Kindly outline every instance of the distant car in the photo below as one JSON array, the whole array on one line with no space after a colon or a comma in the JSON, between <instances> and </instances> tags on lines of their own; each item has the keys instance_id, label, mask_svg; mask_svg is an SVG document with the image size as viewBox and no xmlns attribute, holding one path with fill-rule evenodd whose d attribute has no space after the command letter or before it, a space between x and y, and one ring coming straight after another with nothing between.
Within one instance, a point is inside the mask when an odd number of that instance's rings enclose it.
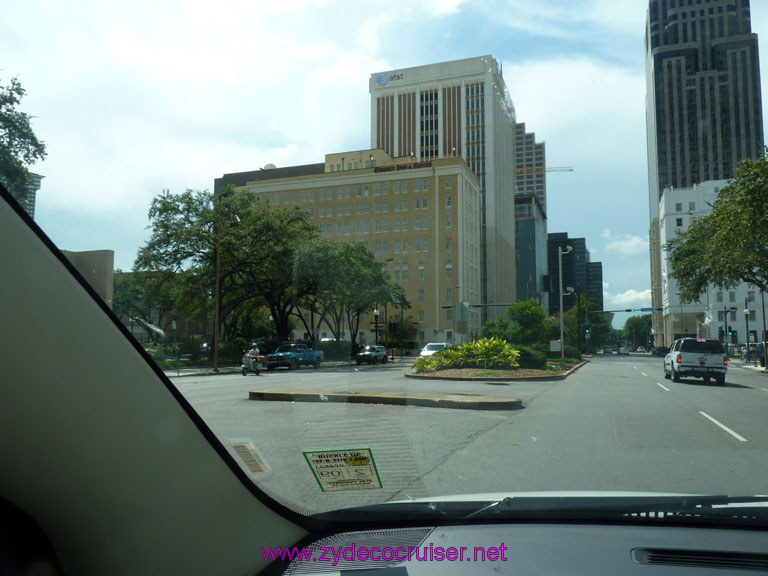
<instances>
[{"instance_id":1,"label":"distant car","mask_svg":"<svg viewBox=\"0 0 768 576\"><path fill-rule=\"evenodd\" d=\"M608 355L612 354L612 349L610 346L606 346L603 350L603 354L608 354Z\"/></svg>"},{"instance_id":2,"label":"distant car","mask_svg":"<svg viewBox=\"0 0 768 576\"><path fill-rule=\"evenodd\" d=\"M363 363L374 364L379 361L383 364L388 361L387 351L384 346L372 345L367 345L356 355L356 364L359 365Z\"/></svg>"},{"instance_id":3,"label":"distant car","mask_svg":"<svg viewBox=\"0 0 768 576\"><path fill-rule=\"evenodd\" d=\"M646 353L646 349L642 346L639 346L636 351L636 352L641 353Z\"/></svg>"},{"instance_id":4,"label":"distant car","mask_svg":"<svg viewBox=\"0 0 768 576\"><path fill-rule=\"evenodd\" d=\"M620 355L629 355L629 351L628 348L624 347L620 347L617 354Z\"/></svg>"},{"instance_id":5,"label":"distant car","mask_svg":"<svg viewBox=\"0 0 768 576\"><path fill-rule=\"evenodd\" d=\"M427 343L421 351L420 354L421 357L430 356L436 352L437 352L450 345L444 342L442 343Z\"/></svg>"}]
</instances>

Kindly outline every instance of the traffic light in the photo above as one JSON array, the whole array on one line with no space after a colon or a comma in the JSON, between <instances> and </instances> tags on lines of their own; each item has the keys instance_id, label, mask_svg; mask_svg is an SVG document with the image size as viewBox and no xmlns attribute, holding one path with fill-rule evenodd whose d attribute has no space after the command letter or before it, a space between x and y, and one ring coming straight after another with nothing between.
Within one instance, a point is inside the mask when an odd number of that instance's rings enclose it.
<instances>
[{"instance_id":1,"label":"traffic light","mask_svg":"<svg viewBox=\"0 0 768 576\"><path fill-rule=\"evenodd\" d=\"M590 329L589 327L585 327L585 333L588 334L590 333Z\"/></svg>"},{"instance_id":2,"label":"traffic light","mask_svg":"<svg viewBox=\"0 0 768 576\"><path fill-rule=\"evenodd\" d=\"M634 309L625 309L626 312L633 312L636 310Z\"/></svg>"},{"instance_id":3,"label":"traffic light","mask_svg":"<svg viewBox=\"0 0 768 576\"><path fill-rule=\"evenodd\" d=\"M732 327L728 326L728 336L732 336L733 334L733 332Z\"/></svg>"},{"instance_id":4,"label":"traffic light","mask_svg":"<svg viewBox=\"0 0 768 576\"><path fill-rule=\"evenodd\" d=\"M718 330L718 340L722 341L724 337L724 331L722 327L719 327Z\"/></svg>"}]
</instances>

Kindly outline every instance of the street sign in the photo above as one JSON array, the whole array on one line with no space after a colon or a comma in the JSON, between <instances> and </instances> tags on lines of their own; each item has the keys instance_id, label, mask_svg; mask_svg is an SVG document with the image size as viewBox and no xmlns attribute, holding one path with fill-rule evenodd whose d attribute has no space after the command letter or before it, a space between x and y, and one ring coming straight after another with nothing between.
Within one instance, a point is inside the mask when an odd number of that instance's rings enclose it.
<instances>
[{"instance_id":1,"label":"street sign","mask_svg":"<svg viewBox=\"0 0 768 576\"><path fill-rule=\"evenodd\" d=\"M653 311L653 308L648 307L644 307L644 308L639 309L644 312L649 311Z\"/></svg>"}]
</instances>

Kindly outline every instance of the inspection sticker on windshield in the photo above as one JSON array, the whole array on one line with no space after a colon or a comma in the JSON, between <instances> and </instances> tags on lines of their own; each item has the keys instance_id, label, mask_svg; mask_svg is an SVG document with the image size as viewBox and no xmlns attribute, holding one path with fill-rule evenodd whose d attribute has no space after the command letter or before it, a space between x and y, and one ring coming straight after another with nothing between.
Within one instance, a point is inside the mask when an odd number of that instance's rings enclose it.
<instances>
[{"instance_id":1,"label":"inspection sticker on windshield","mask_svg":"<svg viewBox=\"0 0 768 576\"><path fill-rule=\"evenodd\" d=\"M373 457L371 449L366 448L354 449L320 451L302 452L320 487L324 491L362 490L363 489L382 489L382 484Z\"/></svg>"}]
</instances>

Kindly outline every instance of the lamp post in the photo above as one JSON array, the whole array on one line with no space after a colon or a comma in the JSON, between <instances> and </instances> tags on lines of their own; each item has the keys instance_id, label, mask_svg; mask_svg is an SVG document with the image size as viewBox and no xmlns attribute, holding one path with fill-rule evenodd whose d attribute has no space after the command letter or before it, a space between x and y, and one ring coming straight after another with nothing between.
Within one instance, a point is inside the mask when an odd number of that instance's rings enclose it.
<instances>
[{"instance_id":1,"label":"lamp post","mask_svg":"<svg viewBox=\"0 0 768 576\"><path fill-rule=\"evenodd\" d=\"M559 301L560 323L560 367L561 371L564 371L566 367L564 353L564 325L563 321L564 317L563 310L563 289L562 266L562 256L571 252L573 247L569 245L564 253L562 247L563 246L558 246L559 283Z\"/></svg>"},{"instance_id":2,"label":"lamp post","mask_svg":"<svg viewBox=\"0 0 768 576\"><path fill-rule=\"evenodd\" d=\"M746 326L746 360L749 356L750 345L749 318L750 311L748 308L748 301L745 296L745 305L744 314Z\"/></svg>"},{"instance_id":3,"label":"lamp post","mask_svg":"<svg viewBox=\"0 0 768 576\"><path fill-rule=\"evenodd\" d=\"M379 318L380 312L377 307L376 307L373 312L375 321L375 344L378 345L378 328Z\"/></svg>"},{"instance_id":4,"label":"lamp post","mask_svg":"<svg viewBox=\"0 0 768 576\"><path fill-rule=\"evenodd\" d=\"M215 210L215 273L214 316L213 357L213 362L212 373L218 373L218 353L220 333L220 306L221 302L220 289L221 264L220 253L221 229L221 198L233 195L231 188L227 187L218 192L214 192Z\"/></svg>"}]
</instances>

